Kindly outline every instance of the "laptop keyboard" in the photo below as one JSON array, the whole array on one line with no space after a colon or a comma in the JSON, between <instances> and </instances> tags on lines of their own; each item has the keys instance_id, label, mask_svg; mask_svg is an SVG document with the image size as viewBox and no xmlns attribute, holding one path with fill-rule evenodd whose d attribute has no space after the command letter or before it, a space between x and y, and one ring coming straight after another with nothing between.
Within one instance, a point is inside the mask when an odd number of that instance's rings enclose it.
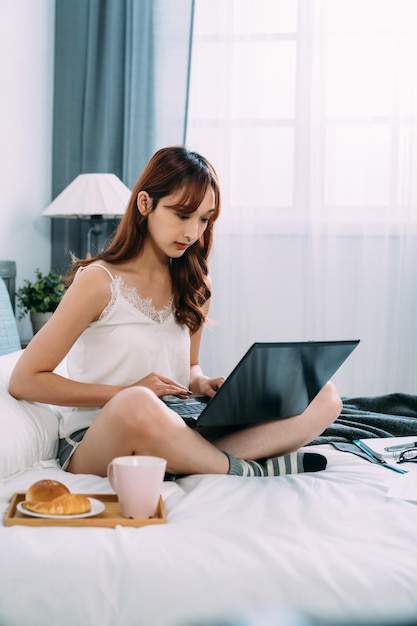
<instances>
[{"instance_id":1,"label":"laptop keyboard","mask_svg":"<svg viewBox=\"0 0 417 626\"><path fill-rule=\"evenodd\" d=\"M197 418L200 415L201 411L201 407L199 406L196 411L196 406L195 406L188 404L182 404L184 405L178 404L180 405L171 405L171 408L175 411L182 417L193 417Z\"/></svg>"},{"instance_id":2,"label":"laptop keyboard","mask_svg":"<svg viewBox=\"0 0 417 626\"><path fill-rule=\"evenodd\" d=\"M187 400L180 400L175 397L171 399L168 395L163 398L165 404L183 418L192 419L197 419L206 405L205 403L195 400L185 401Z\"/></svg>"}]
</instances>

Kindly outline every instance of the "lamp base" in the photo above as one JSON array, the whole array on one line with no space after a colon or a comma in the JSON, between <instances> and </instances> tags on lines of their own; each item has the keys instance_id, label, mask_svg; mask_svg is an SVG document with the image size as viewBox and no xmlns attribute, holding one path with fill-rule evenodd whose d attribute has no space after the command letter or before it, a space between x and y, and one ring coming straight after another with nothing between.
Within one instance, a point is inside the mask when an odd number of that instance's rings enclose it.
<instances>
[{"instance_id":1,"label":"lamp base","mask_svg":"<svg viewBox=\"0 0 417 626\"><path fill-rule=\"evenodd\" d=\"M92 257L91 250L91 238L93 234L96 237L103 233L103 215L93 215L89 218L91 225L88 231L87 236L87 249L86 258L88 259Z\"/></svg>"}]
</instances>

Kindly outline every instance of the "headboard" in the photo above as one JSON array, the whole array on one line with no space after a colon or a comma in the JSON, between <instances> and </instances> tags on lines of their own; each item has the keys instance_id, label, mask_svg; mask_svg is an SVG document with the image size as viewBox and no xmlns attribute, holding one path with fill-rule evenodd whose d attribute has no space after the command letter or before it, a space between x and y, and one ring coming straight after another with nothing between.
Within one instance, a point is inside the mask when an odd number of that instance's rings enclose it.
<instances>
[{"instance_id":1,"label":"headboard","mask_svg":"<svg viewBox=\"0 0 417 626\"><path fill-rule=\"evenodd\" d=\"M14 313L15 293L15 286L16 266L15 262L9 261L0 261L0 355L10 353L21 349L21 345L18 330L16 318Z\"/></svg>"},{"instance_id":2,"label":"headboard","mask_svg":"<svg viewBox=\"0 0 417 626\"><path fill-rule=\"evenodd\" d=\"M16 282L16 261L0 260L0 278L2 278L7 288L14 313L15 313L15 304Z\"/></svg>"}]
</instances>

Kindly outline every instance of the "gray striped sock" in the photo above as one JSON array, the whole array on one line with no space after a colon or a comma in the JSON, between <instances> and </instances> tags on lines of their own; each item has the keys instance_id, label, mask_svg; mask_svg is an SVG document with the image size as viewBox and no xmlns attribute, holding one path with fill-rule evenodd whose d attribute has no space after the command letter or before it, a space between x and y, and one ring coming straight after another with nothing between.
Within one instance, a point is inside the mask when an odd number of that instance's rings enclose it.
<instances>
[{"instance_id":1,"label":"gray striped sock","mask_svg":"<svg viewBox=\"0 0 417 626\"><path fill-rule=\"evenodd\" d=\"M305 472L314 472L324 470L327 464L327 460L325 456L315 453L309 453L296 452L282 456L270 458L266 460L265 465L264 475L269 476L277 476L289 474L295 474Z\"/></svg>"},{"instance_id":2,"label":"gray striped sock","mask_svg":"<svg viewBox=\"0 0 417 626\"><path fill-rule=\"evenodd\" d=\"M254 476L260 477L265 476L280 476L308 472L317 472L325 469L327 464L327 460L325 456L315 453L310 453L296 452L276 457L270 458L261 463L256 461L239 459L226 452L223 453L229 458L229 469L228 474L247 477Z\"/></svg>"},{"instance_id":3,"label":"gray striped sock","mask_svg":"<svg viewBox=\"0 0 417 626\"><path fill-rule=\"evenodd\" d=\"M246 476L244 477L255 476L265 476L264 468L258 462L254 461L248 461L234 457L226 452L223 453L228 457L229 461L229 469L228 474L233 475Z\"/></svg>"}]
</instances>

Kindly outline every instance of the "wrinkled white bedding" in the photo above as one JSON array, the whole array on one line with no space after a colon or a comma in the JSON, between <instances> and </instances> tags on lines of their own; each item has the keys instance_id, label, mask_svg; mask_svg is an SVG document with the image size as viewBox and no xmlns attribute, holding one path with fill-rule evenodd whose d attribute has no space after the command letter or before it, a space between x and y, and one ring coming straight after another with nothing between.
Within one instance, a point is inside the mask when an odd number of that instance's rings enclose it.
<instances>
[{"instance_id":1,"label":"wrinkled white bedding","mask_svg":"<svg viewBox=\"0 0 417 626\"><path fill-rule=\"evenodd\" d=\"M388 497L388 483L393 473L351 454L337 451L330 446L319 446L328 458L328 469L316 474L269 478L244 478L228 476L191 476L174 483L164 482L163 492L168 524L138 528L119 527L115 529L0 527L0 625L5 626L44 626L49 623L64 626L182 626L213 623L222 616L262 611L262 607L288 607L314 618L361 625L369 619L378 624L393 618L396 625L417 615L417 503ZM54 478L66 483L74 493L112 493L106 478L65 473L50 462L42 469L31 469L3 481L0 493L0 507L3 515L14 492L25 491L30 484L41 477Z\"/></svg>"}]
</instances>

